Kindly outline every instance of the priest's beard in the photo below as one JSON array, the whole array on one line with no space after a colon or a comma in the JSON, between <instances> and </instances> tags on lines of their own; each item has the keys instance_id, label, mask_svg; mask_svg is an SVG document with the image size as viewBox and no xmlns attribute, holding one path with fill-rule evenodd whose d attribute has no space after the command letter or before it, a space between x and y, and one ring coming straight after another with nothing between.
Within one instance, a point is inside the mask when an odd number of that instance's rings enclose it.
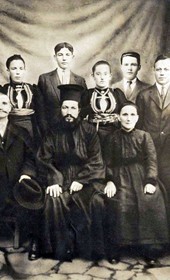
<instances>
[{"instance_id":1,"label":"priest's beard","mask_svg":"<svg viewBox=\"0 0 170 280\"><path fill-rule=\"evenodd\" d=\"M75 118L71 115L69 114L65 116L62 118L61 124L62 122L62 127L65 129L70 130L74 130L77 125L79 124L80 120L79 116L78 118ZM68 117L72 117L73 119L73 121L71 122L67 121L66 118Z\"/></svg>"}]
</instances>

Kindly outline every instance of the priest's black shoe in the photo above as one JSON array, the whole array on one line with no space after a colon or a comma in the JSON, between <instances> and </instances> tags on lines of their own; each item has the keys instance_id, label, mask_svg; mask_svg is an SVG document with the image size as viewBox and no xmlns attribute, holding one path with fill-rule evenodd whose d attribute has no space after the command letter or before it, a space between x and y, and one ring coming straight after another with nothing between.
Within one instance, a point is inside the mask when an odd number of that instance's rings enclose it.
<instances>
[{"instance_id":1,"label":"priest's black shoe","mask_svg":"<svg viewBox=\"0 0 170 280\"><path fill-rule=\"evenodd\" d=\"M148 268L154 268L161 267L161 266L160 262L156 259L152 259L146 258L148 259L145 259L147 269Z\"/></svg>"},{"instance_id":2,"label":"priest's black shoe","mask_svg":"<svg viewBox=\"0 0 170 280\"><path fill-rule=\"evenodd\" d=\"M73 252L72 251L68 249L65 255L61 257L60 256L60 261L65 262L72 262L72 260L74 256L73 257Z\"/></svg>"},{"instance_id":3,"label":"priest's black shoe","mask_svg":"<svg viewBox=\"0 0 170 280\"><path fill-rule=\"evenodd\" d=\"M120 257L119 256L115 256L117 257L108 258L108 262L111 264L116 264L120 262Z\"/></svg>"},{"instance_id":4,"label":"priest's black shoe","mask_svg":"<svg viewBox=\"0 0 170 280\"><path fill-rule=\"evenodd\" d=\"M28 259L31 261L36 260L39 258L40 258L40 250L39 243L38 239L34 239L34 237L31 241L30 248L28 255Z\"/></svg>"}]
</instances>

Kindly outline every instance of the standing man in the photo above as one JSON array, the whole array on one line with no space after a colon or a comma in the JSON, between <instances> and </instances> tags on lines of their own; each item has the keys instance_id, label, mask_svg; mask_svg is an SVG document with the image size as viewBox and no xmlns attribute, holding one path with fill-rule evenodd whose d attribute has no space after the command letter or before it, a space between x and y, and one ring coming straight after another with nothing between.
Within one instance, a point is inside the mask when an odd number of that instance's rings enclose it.
<instances>
[{"instance_id":1,"label":"standing man","mask_svg":"<svg viewBox=\"0 0 170 280\"><path fill-rule=\"evenodd\" d=\"M121 55L121 69L123 77L124 78L120 81L112 85L112 88L117 88L121 89L124 93L127 99L128 100L133 102L134 104L136 101L136 99L139 92L149 86L150 85L139 80L137 76L138 72L140 69L141 68L140 57L139 53L135 52L126 52Z\"/></svg>"},{"instance_id":2,"label":"standing man","mask_svg":"<svg viewBox=\"0 0 170 280\"><path fill-rule=\"evenodd\" d=\"M90 258L90 250L91 246L90 241L90 226L91 222L90 213L90 200L100 180L103 180L105 176L105 170L101 154L101 150L99 141L95 127L84 120L82 121L79 116L80 110L80 101L83 88L82 86L71 84L59 86L61 94L61 117L51 135L47 135L42 144L38 153L38 157L40 166L40 171L39 176L44 184L46 191L46 201L42 223L42 244L41 246L43 254L51 254L52 257L60 260L71 261L73 253L77 253L79 257L86 258Z\"/></svg>"},{"instance_id":3,"label":"standing man","mask_svg":"<svg viewBox=\"0 0 170 280\"><path fill-rule=\"evenodd\" d=\"M57 68L51 72L40 75L38 85L42 95L44 112L42 112L42 119L43 117L47 127L53 127L55 124L58 118L60 110L60 91L58 88L59 85L64 84L77 84L83 86L84 89L87 89L85 79L77 75L71 71L71 64L74 57L74 51L73 46L66 42L63 42L56 45L54 49L55 54L54 57L57 63Z\"/></svg>"},{"instance_id":4,"label":"standing man","mask_svg":"<svg viewBox=\"0 0 170 280\"><path fill-rule=\"evenodd\" d=\"M165 185L169 200L170 202L170 58L163 55L159 55L156 59L154 65L154 71L156 82L154 85L145 90L139 94L137 100L137 104L139 108L139 122L138 126L142 129L149 132L153 139L156 148L158 159L158 166L159 176Z\"/></svg>"}]
</instances>

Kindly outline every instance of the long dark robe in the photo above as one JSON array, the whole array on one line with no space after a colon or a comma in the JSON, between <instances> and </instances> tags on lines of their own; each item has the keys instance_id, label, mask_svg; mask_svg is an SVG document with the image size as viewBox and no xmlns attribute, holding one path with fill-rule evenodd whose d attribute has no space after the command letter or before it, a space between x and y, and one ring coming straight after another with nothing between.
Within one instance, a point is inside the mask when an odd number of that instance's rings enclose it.
<instances>
[{"instance_id":1,"label":"long dark robe","mask_svg":"<svg viewBox=\"0 0 170 280\"><path fill-rule=\"evenodd\" d=\"M95 213L92 229L93 234L96 244L93 249L93 254L99 257L106 256L111 257L117 252L113 251L120 246L133 245L160 245L169 242L166 209L163 194L164 189L162 184L158 183L157 172L157 163L155 147L149 133L136 129L128 133L120 129L116 131L108 138L106 154L107 173L106 177L107 181L113 181L116 186L117 191L115 197L109 198L103 194L102 190L94 195L92 205ZM156 186L156 192L153 194L144 194L144 187L148 182ZM96 217L102 217L99 221Z\"/></svg>"},{"instance_id":2,"label":"long dark robe","mask_svg":"<svg viewBox=\"0 0 170 280\"><path fill-rule=\"evenodd\" d=\"M105 170L101 154L101 150L99 140L94 127L85 121L84 121L77 124L74 129L69 130L59 124L59 128L50 136L47 136L42 145L38 153L39 164L42 163L40 176L45 183L46 179L46 187L55 184L59 184L62 188L63 192L59 197L55 198L46 195L46 202L44 212L44 217L42 220L42 251L45 253L53 253L54 257L58 259L66 258L65 257L68 251L73 249L73 245L70 240L75 240L74 248L80 257L89 258L91 254L90 249L91 245L90 230L91 219L90 218L90 200L95 189L95 186L100 179L104 179L105 175ZM70 194L69 189L73 180L83 184L83 190Z\"/></svg>"},{"instance_id":3,"label":"long dark robe","mask_svg":"<svg viewBox=\"0 0 170 280\"><path fill-rule=\"evenodd\" d=\"M109 152L107 164L107 179L112 181L116 184L117 192L112 200L114 205L116 222L114 225L113 234L115 238L114 242L121 244L159 244L168 242L168 234L166 208L160 186L157 179L157 163L155 147L149 133L136 129L128 133L122 130L117 130L111 138L110 136L109 146L111 150ZM147 183L150 183L156 186L156 191L153 195L148 194L144 194L144 188Z\"/></svg>"}]
</instances>

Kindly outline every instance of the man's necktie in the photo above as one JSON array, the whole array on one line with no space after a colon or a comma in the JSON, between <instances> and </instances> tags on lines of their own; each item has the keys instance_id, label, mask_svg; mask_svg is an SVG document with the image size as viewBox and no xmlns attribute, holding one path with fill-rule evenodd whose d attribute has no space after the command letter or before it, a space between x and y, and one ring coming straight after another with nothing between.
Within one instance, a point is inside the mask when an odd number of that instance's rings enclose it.
<instances>
[{"instance_id":1,"label":"man's necktie","mask_svg":"<svg viewBox=\"0 0 170 280\"><path fill-rule=\"evenodd\" d=\"M23 99L21 91L22 93L22 86L18 85L17 84L15 91L16 89L17 96L16 97L17 101L18 109L22 109L23 107L23 102L24 104Z\"/></svg>"},{"instance_id":2,"label":"man's necktie","mask_svg":"<svg viewBox=\"0 0 170 280\"><path fill-rule=\"evenodd\" d=\"M164 101L165 96L166 92L165 94L165 90L164 86L162 86L160 96L162 101Z\"/></svg>"},{"instance_id":3,"label":"man's necktie","mask_svg":"<svg viewBox=\"0 0 170 280\"><path fill-rule=\"evenodd\" d=\"M166 87L162 86L160 95L161 99L162 107L163 108L166 94L165 89L165 88Z\"/></svg>"},{"instance_id":4,"label":"man's necktie","mask_svg":"<svg viewBox=\"0 0 170 280\"><path fill-rule=\"evenodd\" d=\"M131 88L132 81L127 81L127 85L126 89L125 94L128 100L130 98L132 91L132 86Z\"/></svg>"}]
</instances>

